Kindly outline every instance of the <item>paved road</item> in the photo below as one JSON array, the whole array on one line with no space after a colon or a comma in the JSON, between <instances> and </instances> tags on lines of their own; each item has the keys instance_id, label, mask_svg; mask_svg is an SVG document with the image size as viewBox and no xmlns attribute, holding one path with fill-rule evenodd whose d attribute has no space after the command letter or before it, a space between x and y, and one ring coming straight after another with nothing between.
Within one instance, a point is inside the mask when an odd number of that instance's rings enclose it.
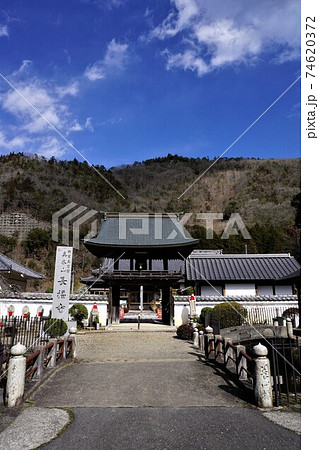
<instances>
[{"instance_id":1,"label":"paved road","mask_svg":"<svg viewBox=\"0 0 319 450\"><path fill-rule=\"evenodd\" d=\"M245 402L237 388L227 381L222 373L206 364L198 353L187 342L176 340L172 332L107 332L78 336L78 363L65 366L59 370L36 391L32 398L36 407L69 407L74 415L74 421L59 438L43 447L49 449L119 449L187 449L193 446L200 449L280 449L288 447L292 449L300 449L300 436L266 419L261 412Z\"/></svg>"}]
</instances>

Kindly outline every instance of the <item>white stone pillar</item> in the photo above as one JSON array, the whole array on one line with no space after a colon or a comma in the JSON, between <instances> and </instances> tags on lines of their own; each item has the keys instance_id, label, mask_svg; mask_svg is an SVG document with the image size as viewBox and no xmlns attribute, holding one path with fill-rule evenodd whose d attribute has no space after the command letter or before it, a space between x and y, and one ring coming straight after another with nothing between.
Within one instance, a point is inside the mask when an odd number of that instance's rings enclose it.
<instances>
[{"instance_id":1,"label":"white stone pillar","mask_svg":"<svg viewBox=\"0 0 319 450\"><path fill-rule=\"evenodd\" d=\"M201 351L204 351L204 333L201 329L201 331L199 331L199 347Z\"/></svg>"},{"instance_id":2,"label":"white stone pillar","mask_svg":"<svg viewBox=\"0 0 319 450\"><path fill-rule=\"evenodd\" d=\"M76 327L71 327L69 331L70 333L70 337L71 337L73 341L72 346L72 356L73 360L76 359L77 355L76 348L76 335L77 331Z\"/></svg>"},{"instance_id":3,"label":"white stone pillar","mask_svg":"<svg viewBox=\"0 0 319 450\"><path fill-rule=\"evenodd\" d=\"M267 357L268 351L266 347L259 343L259 344L253 347L253 351L256 356L254 359L254 393L256 402L259 408L269 408L273 407L272 389L271 380L270 365L269 361Z\"/></svg>"},{"instance_id":4,"label":"white stone pillar","mask_svg":"<svg viewBox=\"0 0 319 450\"><path fill-rule=\"evenodd\" d=\"M292 322L291 318L287 318L286 320L287 332L288 337L291 338L293 337L293 329Z\"/></svg>"},{"instance_id":5,"label":"white stone pillar","mask_svg":"<svg viewBox=\"0 0 319 450\"><path fill-rule=\"evenodd\" d=\"M25 383L26 363L26 358L23 356L26 351L26 347L19 343L11 348L11 354L12 356L9 361L8 374L6 390L6 402L5 402L8 407L13 407L17 406L21 403L23 399Z\"/></svg>"},{"instance_id":6,"label":"white stone pillar","mask_svg":"<svg viewBox=\"0 0 319 450\"><path fill-rule=\"evenodd\" d=\"M53 343L53 345L51 349L48 356L51 356L47 367L51 369L54 369L52 368L56 367L57 349L57 339L51 339L51 341L49 341Z\"/></svg>"},{"instance_id":7,"label":"white stone pillar","mask_svg":"<svg viewBox=\"0 0 319 450\"><path fill-rule=\"evenodd\" d=\"M195 326L193 333L193 345L196 347L198 347L199 341L199 333L197 328Z\"/></svg>"},{"instance_id":8,"label":"white stone pillar","mask_svg":"<svg viewBox=\"0 0 319 450\"><path fill-rule=\"evenodd\" d=\"M205 329L205 333L207 333L204 335L205 343L205 355L207 360L215 359L214 358L214 344L213 339L214 337L213 332L213 328L212 328L209 326L208 325Z\"/></svg>"}]
</instances>

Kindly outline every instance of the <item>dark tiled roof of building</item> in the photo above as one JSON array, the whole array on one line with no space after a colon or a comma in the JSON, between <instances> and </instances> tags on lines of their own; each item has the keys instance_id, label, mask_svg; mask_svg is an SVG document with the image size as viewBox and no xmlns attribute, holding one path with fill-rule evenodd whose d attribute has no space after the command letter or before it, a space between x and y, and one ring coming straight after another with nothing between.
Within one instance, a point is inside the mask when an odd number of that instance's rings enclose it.
<instances>
[{"instance_id":1,"label":"dark tiled roof of building","mask_svg":"<svg viewBox=\"0 0 319 450\"><path fill-rule=\"evenodd\" d=\"M173 214L154 215L148 214L118 214L111 215L102 221L100 231L97 237L85 241L85 244L89 244L124 247L148 247L173 246L195 244L198 240L189 237L183 225L178 219L177 215ZM142 230L143 224L145 228Z\"/></svg>"},{"instance_id":2,"label":"dark tiled roof of building","mask_svg":"<svg viewBox=\"0 0 319 450\"><path fill-rule=\"evenodd\" d=\"M195 281L204 280L213 281L234 281L273 280L288 279L296 273L300 269L300 265L293 257L288 254L245 254L223 255L204 253L201 254L195 250L189 257L186 262L186 276L189 281Z\"/></svg>"},{"instance_id":3,"label":"dark tiled roof of building","mask_svg":"<svg viewBox=\"0 0 319 450\"><path fill-rule=\"evenodd\" d=\"M12 271L22 275L28 278L39 279L43 279L45 275L42 275L28 268L6 256L0 253L0 272L3 271L5 272Z\"/></svg>"}]
</instances>

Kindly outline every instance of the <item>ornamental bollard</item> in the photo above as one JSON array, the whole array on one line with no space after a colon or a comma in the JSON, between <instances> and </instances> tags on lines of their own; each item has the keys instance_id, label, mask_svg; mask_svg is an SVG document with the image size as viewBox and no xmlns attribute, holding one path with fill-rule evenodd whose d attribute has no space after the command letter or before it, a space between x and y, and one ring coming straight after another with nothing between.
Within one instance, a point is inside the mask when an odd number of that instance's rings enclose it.
<instances>
[{"instance_id":1,"label":"ornamental bollard","mask_svg":"<svg viewBox=\"0 0 319 450\"><path fill-rule=\"evenodd\" d=\"M76 335L77 331L76 327L71 327L69 331L70 332L70 336L73 342L72 343L72 358L75 359L76 359L77 355L76 350Z\"/></svg>"},{"instance_id":2,"label":"ornamental bollard","mask_svg":"<svg viewBox=\"0 0 319 450\"><path fill-rule=\"evenodd\" d=\"M286 321L287 330L287 334L289 338L293 338L294 334L293 336L293 329L292 322L291 318L287 318Z\"/></svg>"},{"instance_id":3,"label":"ornamental bollard","mask_svg":"<svg viewBox=\"0 0 319 450\"><path fill-rule=\"evenodd\" d=\"M25 382L26 362L26 358L23 356L26 351L26 347L19 343L12 347L10 352L12 356L9 361L8 373L6 389L6 397L5 402L6 406L11 407L17 406L22 403L24 392Z\"/></svg>"},{"instance_id":4,"label":"ornamental bollard","mask_svg":"<svg viewBox=\"0 0 319 450\"><path fill-rule=\"evenodd\" d=\"M268 351L266 347L259 343L259 344L253 347L253 351L256 356L254 359L254 393L256 402L259 408L269 408L273 407L272 389L271 380L270 365L269 360L267 357Z\"/></svg>"},{"instance_id":5,"label":"ornamental bollard","mask_svg":"<svg viewBox=\"0 0 319 450\"><path fill-rule=\"evenodd\" d=\"M201 331L199 331L199 349L202 351L204 351L204 333L201 329Z\"/></svg>"},{"instance_id":6,"label":"ornamental bollard","mask_svg":"<svg viewBox=\"0 0 319 450\"><path fill-rule=\"evenodd\" d=\"M199 333L197 328L195 326L193 333L193 345L196 347L198 347L199 341Z\"/></svg>"},{"instance_id":7,"label":"ornamental bollard","mask_svg":"<svg viewBox=\"0 0 319 450\"><path fill-rule=\"evenodd\" d=\"M208 325L205 329L205 333L207 333L204 335L205 343L205 355L206 359L213 359L214 346L213 335L213 328L212 328L209 326Z\"/></svg>"}]
</instances>

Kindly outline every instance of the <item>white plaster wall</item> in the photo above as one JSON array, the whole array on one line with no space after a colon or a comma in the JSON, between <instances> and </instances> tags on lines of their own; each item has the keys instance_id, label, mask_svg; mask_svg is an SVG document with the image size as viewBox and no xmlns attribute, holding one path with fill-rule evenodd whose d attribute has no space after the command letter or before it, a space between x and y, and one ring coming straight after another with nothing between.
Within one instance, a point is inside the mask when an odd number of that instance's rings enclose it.
<instances>
[{"instance_id":1,"label":"white plaster wall","mask_svg":"<svg viewBox=\"0 0 319 450\"><path fill-rule=\"evenodd\" d=\"M277 285L279 286L275 286L275 294L278 295L292 295L292 286L290 285Z\"/></svg>"},{"instance_id":2,"label":"white plaster wall","mask_svg":"<svg viewBox=\"0 0 319 450\"><path fill-rule=\"evenodd\" d=\"M0 317L8 315L8 309L11 304L14 308L14 312L13 316L22 316L23 314L22 310L24 306L29 306L30 316L33 317L37 315L38 307L43 306L43 315L48 316L52 308L52 296L45 294L41 297L38 293L37 298L29 299L30 293L24 298L8 298L0 299ZM108 317L108 303L103 296L90 296L84 300L80 299L75 295L71 295L69 307L76 303L84 304L88 310L89 316L92 310L94 302L96 302L98 308L100 324L105 327Z\"/></svg>"},{"instance_id":3,"label":"white plaster wall","mask_svg":"<svg viewBox=\"0 0 319 450\"><path fill-rule=\"evenodd\" d=\"M220 294L221 295L223 294L221 286L214 286L214 287L207 285L209 286L201 286L201 296L218 295Z\"/></svg>"},{"instance_id":4,"label":"white plaster wall","mask_svg":"<svg viewBox=\"0 0 319 450\"><path fill-rule=\"evenodd\" d=\"M262 301L241 300L239 303L247 309L256 309L256 307L269 307L272 312L274 308L278 308L278 314L281 315L283 311L289 308L294 307L298 308L298 304L297 297L293 296L295 300L286 300L278 298L277 300ZM174 301L174 323L176 327L188 322L189 306L188 297L185 296L185 302L181 301ZM196 312L199 317L202 307L213 307L222 302L226 301L225 296L220 300L215 299L210 301L196 301Z\"/></svg>"},{"instance_id":5,"label":"white plaster wall","mask_svg":"<svg viewBox=\"0 0 319 450\"><path fill-rule=\"evenodd\" d=\"M225 284L225 295L254 295L255 297L256 293L255 285L254 283L246 284L240 283L242 284Z\"/></svg>"},{"instance_id":6,"label":"white plaster wall","mask_svg":"<svg viewBox=\"0 0 319 450\"><path fill-rule=\"evenodd\" d=\"M259 295L273 295L273 287L271 286L259 286L258 284L257 289L258 296Z\"/></svg>"}]
</instances>

